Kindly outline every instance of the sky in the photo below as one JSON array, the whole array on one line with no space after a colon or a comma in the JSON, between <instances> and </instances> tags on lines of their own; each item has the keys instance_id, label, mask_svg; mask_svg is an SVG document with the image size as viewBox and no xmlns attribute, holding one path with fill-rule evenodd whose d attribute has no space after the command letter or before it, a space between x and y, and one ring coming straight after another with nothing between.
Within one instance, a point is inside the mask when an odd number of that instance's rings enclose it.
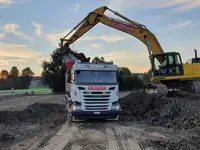
<instances>
[{"instance_id":1,"label":"sky","mask_svg":"<svg viewBox=\"0 0 200 150\"><path fill-rule=\"evenodd\" d=\"M36 75L41 75L42 70L41 61L45 60L49 61L50 55L54 49L58 48L59 39L63 37L72 29L90 12L101 6L107 6L111 9L117 11L132 20L145 25L157 38L165 52L177 51L177 52L181 53L183 63L190 58L194 57L194 49L200 49L200 40L200 21L199 17L200 11L200 0L154 0L153 2L149 0L0 0L0 70L7 69L9 72L12 66L17 66L20 71L26 67L30 67ZM98 24L77 41L71 45L71 49L85 53L87 57L103 56L107 60L113 60L116 65L128 67L133 72L144 72L151 68L146 46L134 37L104 25ZM106 12L106 15L116 18L113 14Z\"/></svg>"}]
</instances>

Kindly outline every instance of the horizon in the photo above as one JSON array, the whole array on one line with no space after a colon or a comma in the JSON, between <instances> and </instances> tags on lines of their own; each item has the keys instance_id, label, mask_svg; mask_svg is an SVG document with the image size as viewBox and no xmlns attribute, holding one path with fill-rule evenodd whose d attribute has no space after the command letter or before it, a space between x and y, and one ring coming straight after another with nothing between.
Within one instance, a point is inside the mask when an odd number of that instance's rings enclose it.
<instances>
[{"instance_id":1,"label":"horizon","mask_svg":"<svg viewBox=\"0 0 200 150\"><path fill-rule=\"evenodd\" d=\"M186 0L182 1L178 0L169 0L164 2L161 0L156 0L153 2L146 0L126 0L126 4L121 0L108 0L96 1L88 0L86 3L80 0L72 1L66 1L62 0L58 1L36 0L0 0L0 70L6 69L9 72L12 66L17 66L20 72L24 68L29 67L32 69L36 76L40 76L42 71L41 62L43 60L50 60L50 55L54 49L58 48L59 40L67 34L71 30L90 12L101 6L107 6L111 9L116 11L131 19L144 25L153 33L154 33L165 52L175 51L181 54L183 63L194 56L193 50L199 48L200 44L198 40L200 36L200 31L196 30L200 24L200 21L198 15L200 12L200 1L196 0ZM71 49L82 52L88 57L94 58L96 56L104 57L108 61L113 60L116 65L120 67L128 67L132 73L143 73L148 71L150 67L150 63L148 53L146 46L137 39L127 34L99 23L98 25L93 28L73 44L71 45ZM118 18L109 13L105 13L109 16L116 18Z\"/></svg>"}]
</instances>

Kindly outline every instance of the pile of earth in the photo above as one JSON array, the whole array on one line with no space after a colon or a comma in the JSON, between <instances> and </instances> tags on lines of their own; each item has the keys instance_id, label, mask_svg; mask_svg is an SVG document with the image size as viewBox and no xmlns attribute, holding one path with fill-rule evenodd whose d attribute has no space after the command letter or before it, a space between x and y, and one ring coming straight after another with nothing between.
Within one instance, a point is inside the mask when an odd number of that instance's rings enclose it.
<instances>
[{"instance_id":1,"label":"pile of earth","mask_svg":"<svg viewBox=\"0 0 200 150\"><path fill-rule=\"evenodd\" d=\"M127 96L120 101L120 102L122 109L122 120L125 119L125 120L129 119L133 120L141 121L155 125L158 125L166 127L171 127L179 129L188 129L198 131L200 131L200 95L182 94L176 95L172 97L168 97L157 95L147 94L140 92L132 92Z\"/></svg>"},{"instance_id":2,"label":"pile of earth","mask_svg":"<svg viewBox=\"0 0 200 150\"><path fill-rule=\"evenodd\" d=\"M65 110L65 106L60 104L54 104L48 103L46 104L36 103L34 104L29 106L25 109L21 111L0 111L0 123L9 124L15 124L21 122L28 122L30 123L39 122L37 121L42 122L46 121L46 119L60 118L64 119L66 115ZM57 116L64 116L62 117L52 117L56 115Z\"/></svg>"},{"instance_id":3,"label":"pile of earth","mask_svg":"<svg viewBox=\"0 0 200 150\"><path fill-rule=\"evenodd\" d=\"M54 132L58 128L65 122L67 118L67 114L65 111L65 106L60 104L55 104L49 103L43 104L39 103L35 103L35 104L29 106L25 109L21 111L0 111L0 147L6 149L12 144L17 143L26 139L37 136L44 136L46 132L47 133Z\"/></svg>"}]
</instances>

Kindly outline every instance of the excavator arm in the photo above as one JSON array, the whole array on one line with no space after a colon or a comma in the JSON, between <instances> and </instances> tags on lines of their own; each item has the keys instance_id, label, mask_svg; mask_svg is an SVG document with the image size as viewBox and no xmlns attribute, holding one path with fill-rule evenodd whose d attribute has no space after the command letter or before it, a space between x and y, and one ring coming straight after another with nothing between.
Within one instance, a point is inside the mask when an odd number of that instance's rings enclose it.
<instances>
[{"instance_id":1,"label":"excavator arm","mask_svg":"<svg viewBox=\"0 0 200 150\"><path fill-rule=\"evenodd\" d=\"M152 55L159 54L163 54L164 52L157 39L153 33L152 33L143 25L131 20L128 18L112 10L105 6L98 8L92 12L89 13L79 24L75 26L73 30L69 32L66 36L60 39L61 43L59 45L61 48L61 50L64 54L69 48L69 46L82 36L92 28L99 23L101 23L110 27L126 33L135 37L138 39L147 46L150 58ZM108 10L115 14L117 16L123 19L123 20L124 21L109 17L104 14L106 10ZM159 62L162 63L163 59L160 58ZM70 38L66 39L70 34L72 34ZM71 33L75 31L73 34Z\"/></svg>"}]
</instances>

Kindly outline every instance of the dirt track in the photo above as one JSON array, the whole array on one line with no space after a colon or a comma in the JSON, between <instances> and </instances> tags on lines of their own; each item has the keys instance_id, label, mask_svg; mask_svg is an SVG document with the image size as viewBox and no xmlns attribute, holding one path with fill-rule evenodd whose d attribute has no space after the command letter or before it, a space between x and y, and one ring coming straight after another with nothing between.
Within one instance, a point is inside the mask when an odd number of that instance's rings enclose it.
<instances>
[{"instance_id":1,"label":"dirt track","mask_svg":"<svg viewBox=\"0 0 200 150\"><path fill-rule=\"evenodd\" d=\"M0 100L0 149L4 149L19 150L23 149L36 150L40 149L41 150L69 150L73 149L77 150L81 149L86 150L92 149L97 150L107 149L114 150L153 150L177 150L181 149L186 150L199 150L200 148L198 109L198 104L200 104L200 100L198 96L191 97L184 96L184 98L167 98L146 96L138 93L134 94L133 93L121 101L124 108L120 121L105 121L77 122L69 124L66 120L66 114L64 111L64 100L62 95L46 96L27 96L4 100ZM179 120L184 117L187 122L188 119L198 120L189 124L182 124ZM179 104L183 109L178 108ZM2 107L3 103L6 107ZM195 130L190 130L194 127ZM193 113L189 113L190 110Z\"/></svg>"},{"instance_id":2,"label":"dirt track","mask_svg":"<svg viewBox=\"0 0 200 150\"><path fill-rule=\"evenodd\" d=\"M198 149L189 144L189 142L193 142L191 138L198 137L192 134L185 132L181 132L171 131L168 129L159 127L155 127L147 125L141 125L136 123L130 122L123 123L121 122L108 122L74 123L70 124L70 125L66 122L60 129L52 135L47 135L42 138L34 138L18 144L14 145L11 149L28 149L53 150L87 150L91 149L98 150L140 150L163 149L167 149L167 146L170 149L179 149L181 148L190 150L191 149ZM183 147L179 147L179 141L188 141ZM171 142L167 145L166 141Z\"/></svg>"}]
</instances>

